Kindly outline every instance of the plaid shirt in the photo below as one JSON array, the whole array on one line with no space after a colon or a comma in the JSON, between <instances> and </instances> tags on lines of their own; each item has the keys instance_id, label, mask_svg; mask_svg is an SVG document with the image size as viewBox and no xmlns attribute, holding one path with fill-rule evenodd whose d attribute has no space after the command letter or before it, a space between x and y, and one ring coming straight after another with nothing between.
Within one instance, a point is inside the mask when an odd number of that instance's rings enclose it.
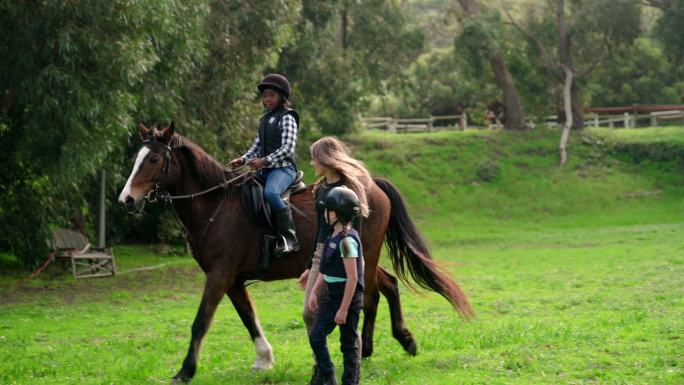
<instances>
[{"instance_id":1,"label":"plaid shirt","mask_svg":"<svg viewBox=\"0 0 684 385\"><path fill-rule=\"evenodd\" d=\"M297 124L293 116L289 114L282 117L279 123L279 127L281 131L281 146L276 150L270 154L265 155L265 159L269 162L263 167L268 168L277 168L286 167L292 163L287 159L293 157L295 149L297 134ZM250 160L259 157L260 140L258 132L252 146L249 149L242 157L246 160Z\"/></svg>"}]
</instances>

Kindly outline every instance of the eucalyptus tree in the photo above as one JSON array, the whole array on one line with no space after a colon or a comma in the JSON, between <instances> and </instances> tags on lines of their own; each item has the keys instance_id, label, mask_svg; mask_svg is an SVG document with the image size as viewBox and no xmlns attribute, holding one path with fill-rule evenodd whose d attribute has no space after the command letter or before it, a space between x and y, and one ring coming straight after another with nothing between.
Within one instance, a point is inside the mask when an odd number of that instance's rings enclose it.
<instances>
[{"instance_id":1,"label":"eucalyptus tree","mask_svg":"<svg viewBox=\"0 0 684 385\"><path fill-rule=\"evenodd\" d=\"M517 90L513 77L507 67L502 50L502 46L507 38L504 34L499 21L498 9L486 7L474 0L457 0L465 15L463 30L457 41L457 45L466 48L469 55L476 59L484 57L489 64L494 74L495 81L503 95L503 101L506 111L505 128L513 130L523 130L527 128L523 106Z\"/></svg>"},{"instance_id":2,"label":"eucalyptus tree","mask_svg":"<svg viewBox=\"0 0 684 385\"><path fill-rule=\"evenodd\" d=\"M383 81L400 73L420 52L423 42L422 31L408 27L401 2L387 0L352 1L348 0L326 1L302 0L301 19L295 29L293 41L283 47L277 66L293 80L294 91L298 94L297 104L307 125L319 127L323 132L338 134L349 132L353 127L360 108L368 95L380 91Z\"/></svg>"},{"instance_id":3,"label":"eucalyptus tree","mask_svg":"<svg viewBox=\"0 0 684 385\"><path fill-rule=\"evenodd\" d=\"M39 2L0 2L0 146L0 249L22 256L29 267L44 258L48 225L67 225L76 217L88 215L87 198L93 189L94 176L101 168L108 171L109 192L122 184L122 166L128 167L127 151L135 147L133 132L138 120L153 123L177 119L181 130L214 151L239 145L241 128L248 126L252 136L259 110L254 86L268 65L276 62L280 48L297 19L298 2L285 0L275 3L263 0L248 2L233 0L106 1L84 0L69 1L48 0ZM130 224L115 211L112 220L124 226Z\"/></svg>"},{"instance_id":4,"label":"eucalyptus tree","mask_svg":"<svg viewBox=\"0 0 684 385\"><path fill-rule=\"evenodd\" d=\"M538 55L540 64L548 74L562 84L562 88L565 122L559 146L561 166L567 161L566 146L570 128L584 128L584 123L580 85L579 81L587 77L603 62L610 59L614 48L631 43L640 34L640 5L632 0L550 0L540 4L527 5L523 22L516 20L502 0L501 4L509 20L531 44L531 49Z\"/></svg>"}]
</instances>

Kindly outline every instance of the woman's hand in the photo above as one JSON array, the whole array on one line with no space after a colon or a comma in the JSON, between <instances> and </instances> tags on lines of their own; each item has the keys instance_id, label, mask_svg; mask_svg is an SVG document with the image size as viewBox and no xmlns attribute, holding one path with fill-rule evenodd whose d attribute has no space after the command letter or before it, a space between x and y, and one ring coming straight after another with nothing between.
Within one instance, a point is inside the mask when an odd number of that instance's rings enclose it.
<instances>
[{"instance_id":1,"label":"woman's hand","mask_svg":"<svg viewBox=\"0 0 684 385\"><path fill-rule=\"evenodd\" d=\"M256 170L257 169L264 167L268 162L265 158L259 158L250 162L249 165L251 168Z\"/></svg>"},{"instance_id":2,"label":"woman's hand","mask_svg":"<svg viewBox=\"0 0 684 385\"><path fill-rule=\"evenodd\" d=\"M342 325L346 323L346 322L348 311L341 308L337 311L337 312L335 316L334 321L337 325Z\"/></svg>"},{"instance_id":3,"label":"woman's hand","mask_svg":"<svg viewBox=\"0 0 684 385\"><path fill-rule=\"evenodd\" d=\"M309 298L308 305L310 310L314 311L318 310L318 293L314 291L312 291Z\"/></svg>"},{"instance_id":4,"label":"woman's hand","mask_svg":"<svg viewBox=\"0 0 684 385\"><path fill-rule=\"evenodd\" d=\"M228 166L231 168L239 167L244 165L245 163L245 159L240 157L240 158L233 159L233 160L229 162Z\"/></svg>"},{"instance_id":5,"label":"woman's hand","mask_svg":"<svg viewBox=\"0 0 684 385\"><path fill-rule=\"evenodd\" d=\"M298 280L299 285L302 290L305 290L307 285L309 275L310 271L309 269L306 269L300 276Z\"/></svg>"}]
</instances>

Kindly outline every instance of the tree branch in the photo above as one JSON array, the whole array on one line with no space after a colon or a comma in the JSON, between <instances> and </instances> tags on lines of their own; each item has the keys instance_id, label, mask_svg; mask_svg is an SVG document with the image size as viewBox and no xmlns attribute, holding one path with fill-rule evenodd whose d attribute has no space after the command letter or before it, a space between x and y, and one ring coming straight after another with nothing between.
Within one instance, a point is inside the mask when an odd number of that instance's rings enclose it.
<instances>
[{"instance_id":1,"label":"tree branch","mask_svg":"<svg viewBox=\"0 0 684 385\"><path fill-rule=\"evenodd\" d=\"M641 4L652 7L657 8L663 11L667 11L671 9L673 5L673 1L671 0L641 0Z\"/></svg>"},{"instance_id":2,"label":"tree branch","mask_svg":"<svg viewBox=\"0 0 684 385\"><path fill-rule=\"evenodd\" d=\"M583 70L576 69L575 78L582 78L590 74L595 69L597 65L610 57L611 55L609 40L607 35L603 35L603 43L598 47L597 51L599 51L603 48L602 52L594 55L595 59Z\"/></svg>"},{"instance_id":3,"label":"tree branch","mask_svg":"<svg viewBox=\"0 0 684 385\"><path fill-rule=\"evenodd\" d=\"M503 0L500 0L502 7L501 7L509 20L509 24L511 24L530 41L536 45L539 49L542 56L542 61L546 67L553 71L554 74L557 74L558 70L556 63L556 61L550 53L546 46L541 42L541 40L531 34L523 28L516 22L503 2Z\"/></svg>"}]
</instances>

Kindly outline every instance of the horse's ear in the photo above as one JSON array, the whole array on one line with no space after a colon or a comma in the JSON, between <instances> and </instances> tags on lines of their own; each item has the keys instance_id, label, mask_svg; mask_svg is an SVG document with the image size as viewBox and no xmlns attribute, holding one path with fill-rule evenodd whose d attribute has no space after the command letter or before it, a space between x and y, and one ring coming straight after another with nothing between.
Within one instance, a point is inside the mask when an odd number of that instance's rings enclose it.
<instances>
[{"instance_id":1,"label":"horse's ear","mask_svg":"<svg viewBox=\"0 0 684 385\"><path fill-rule=\"evenodd\" d=\"M145 140L149 135L150 130L146 127L144 125L141 121L139 124L139 131L142 140Z\"/></svg>"},{"instance_id":2,"label":"horse's ear","mask_svg":"<svg viewBox=\"0 0 684 385\"><path fill-rule=\"evenodd\" d=\"M170 144L171 141L175 132L175 126L173 121L171 121L170 125L162 131L162 138L164 143L169 144Z\"/></svg>"}]
</instances>

